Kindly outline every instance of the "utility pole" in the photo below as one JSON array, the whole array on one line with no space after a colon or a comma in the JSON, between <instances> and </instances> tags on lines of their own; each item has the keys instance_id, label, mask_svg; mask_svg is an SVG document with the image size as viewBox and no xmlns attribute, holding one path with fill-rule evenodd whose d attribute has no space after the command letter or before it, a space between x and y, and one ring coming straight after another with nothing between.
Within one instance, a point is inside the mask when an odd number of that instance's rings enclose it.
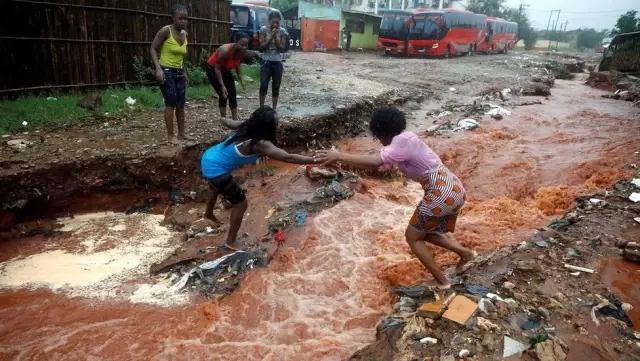
<instances>
[{"instance_id":1,"label":"utility pole","mask_svg":"<svg viewBox=\"0 0 640 361\"><path fill-rule=\"evenodd\" d=\"M557 18L554 24L553 30L551 31L555 32L557 28L559 20L559 15L560 17L561 10L555 10L553 11L557 11ZM549 38L548 50L550 50L551 46L551 41Z\"/></svg>"},{"instance_id":2,"label":"utility pole","mask_svg":"<svg viewBox=\"0 0 640 361\"><path fill-rule=\"evenodd\" d=\"M566 20L564 25L564 29L561 31L564 33L566 33L567 26L568 24L568 20ZM557 38L555 50L557 51L558 49L558 40ZM562 26L561 27L562 29Z\"/></svg>"},{"instance_id":3,"label":"utility pole","mask_svg":"<svg viewBox=\"0 0 640 361\"><path fill-rule=\"evenodd\" d=\"M380 0L374 0L374 13L377 15L379 11L378 10L378 1Z\"/></svg>"},{"instance_id":4,"label":"utility pole","mask_svg":"<svg viewBox=\"0 0 640 361\"><path fill-rule=\"evenodd\" d=\"M550 14L546 31L545 36L546 37L548 38L549 34L549 28L551 24L551 22L552 16L554 12L558 12L561 10L551 10Z\"/></svg>"},{"instance_id":5,"label":"utility pole","mask_svg":"<svg viewBox=\"0 0 640 361\"><path fill-rule=\"evenodd\" d=\"M443 0L441 0L439 1L439 5L438 9L441 9L439 10L443 9Z\"/></svg>"}]
</instances>

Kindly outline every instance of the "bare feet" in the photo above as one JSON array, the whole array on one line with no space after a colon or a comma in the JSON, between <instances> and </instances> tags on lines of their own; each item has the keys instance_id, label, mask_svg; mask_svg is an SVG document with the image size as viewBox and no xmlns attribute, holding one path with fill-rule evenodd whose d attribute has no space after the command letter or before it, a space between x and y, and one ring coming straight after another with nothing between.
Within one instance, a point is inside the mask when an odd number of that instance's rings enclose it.
<instances>
[{"instance_id":1,"label":"bare feet","mask_svg":"<svg viewBox=\"0 0 640 361\"><path fill-rule=\"evenodd\" d=\"M237 251L240 250L232 246L227 243L223 244L225 245L219 246L222 248L226 248L233 251Z\"/></svg>"},{"instance_id":2,"label":"bare feet","mask_svg":"<svg viewBox=\"0 0 640 361\"><path fill-rule=\"evenodd\" d=\"M191 141L195 140L195 138L182 134L184 135L178 135L178 138L181 140Z\"/></svg>"},{"instance_id":3,"label":"bare feet","mask_svg":"<svg viewBox=\"0 0 640 361\"><path fill-rule=\"evenodd\" d=\"M171 144L176 145L180 144L180 140L176 137L174 136L172 136L168 138L168 142Z\"/></svg>"},{"instance_id":4,"label":"bare feet","mask_svg":"<svg viewBox=\"0 0 640 361\"><path fill-rule=\"evenodd\" d=\"M447 290L451 288L452 287L451 283L447 281L448 282L444 284L437 281L438 280L433 279L426 282L423 285L430 288L434 288L442 290Z\"/></svg>"},{"instance_id":5,"label":"bare feet","mask_svg":"<svg viewBox=\"0 0 640 361\"><path fill-rule=\"evenodd\" d=\"M467 264L475 259L478 255L477 251L470 250L467 254L461 255L461 257L459 262L456 267L456 271L459 272L464 271Z\"/></svg>"},{"instance_id":6,"label":"bare feet","mask_svg":"<svg viewBox=\"0 0 640 361\"><path fill-rule=\"evenodd\" d=\"M204 218L211 221L215 223L217 227L219 227L223 224L222 223L215 215L211 214L210 215L206 214L205 213Z\"/></svg>"}]
</instances>

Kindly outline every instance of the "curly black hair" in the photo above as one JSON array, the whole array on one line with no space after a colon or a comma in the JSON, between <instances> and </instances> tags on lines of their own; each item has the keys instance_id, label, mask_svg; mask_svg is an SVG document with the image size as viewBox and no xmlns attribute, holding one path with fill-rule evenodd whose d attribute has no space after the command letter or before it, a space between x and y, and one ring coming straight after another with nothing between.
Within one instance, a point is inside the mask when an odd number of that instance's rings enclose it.
<instances>
[{"instance_id":1,"label":"curly black hair","mask_svg":"<svg viewBox=\"0 0 640 361\"><path fill-rule=\"evenodd\" d=\"M225 143L226 146L232 143L238 143L247 140L251 140L251 146L262 140L266 140L275 143L276 139L277 125L277 113L270 106L264 106L254 111L249 118L240 125L233 136L230 137Z\"/></svg>"},{"instance_id":2,"label":"curly black hair","mask_svg":"<svg viewBox=\"0 0 640 361\"><path fill-rule=\"evenodd\" d=\"M404 113L395 107L387 107L381 108L375 110L372 115L369 124L369 129L376 139L390 139L403 132L406 128L406 121Z\"/></svg>"}]
</instances>

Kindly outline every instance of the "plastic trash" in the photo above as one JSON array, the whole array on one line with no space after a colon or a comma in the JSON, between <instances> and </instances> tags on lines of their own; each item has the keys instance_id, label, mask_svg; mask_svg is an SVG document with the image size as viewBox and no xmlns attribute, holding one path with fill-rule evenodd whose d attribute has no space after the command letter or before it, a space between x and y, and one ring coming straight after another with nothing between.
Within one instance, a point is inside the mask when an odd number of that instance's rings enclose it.
<instances>
[{"instance_id":1,"label":"plastic trash","mask_svg":"<svg viewBox=\"0 0 640 361\"><path fill-rule=\"evenodd\" d=\"M499 106L493 104L489 104L492 109L489 110L485 115L491 116L498 115L507 116L511 115L511 112Z\"/></svg>"},{"instance_id":2,"label":"plastic trash","mask_svg":"<svg viewBox=\"0 0 640 361\"><path fill-rule=\"evenodd\" d=\"M635 187L640 188L640 178L634 178L631 182Z\"/></svg>"},{"instance_id":3,"label":"plastic trash","mask_svg":"<svg viewBox=\"0 0 640 361\"><path fill-rule=\"evenodd\" d=\"M425 286L421 286L406 286L394 288L392 292L400 296L415 298L419 299L433 296L433 290Z\"/></svg>"},{"instance_id":4,"label":"plastic trash","mask_svg":"<svg viewBox=\"0 0 640 361\"><path fill-rule=\"evenodd\" d=\"M640 202L640 193L633 192L628 198L635 203Z\"/></svg>"},{"instance_id":5,"label":"plastic trash","mask_svg":"<svg viewBox=\"0 0 640 361\"><path fill-rule=\"evenodd\" d=\"M277 242L282 243L286 241L285 235L283 230L281 229L280 229L274 234L274 238Z\"/></svg>"},{"instance_id":6,"label":"plastic trash","mask_svg":"<svg viewBox=\"0 0 640 361\"><path fill-rule=\"evenodd\" d=\"M22 125L26 127L28 124L28 122L24 121L23 120Z\"/></svg>"},{"instance_id":7,"label":"plastic trash","mask_svg":"<svg viewBox=\"0 0 640 361\"><path fill-rule=\"evenodd\" d=\"M489 290L487 287L479 285L466 285L466 290L469 294L474 295L479 295L483 296L487 294Z\"/></svg>"},{"instance_id":8,"label":"plastic trash","mask_svg":"<svg viewBox=\"0 0 640 361\"><path fill-rule=\"evenodd\" d=\"M449 90L449 92L455 93L457 91L456 88L452 87L450 87Z\"/></svg>"},{"instance_id":9,"label":"plastic trash","mask_svg":"<svg viewBox=\"0 0 640 361\"><path fill-rule=\"evenodd\" d=\"M504 358L521 353L527 350L528 347L521 343L513 339L506 336L504 336L504 343L503 358Z\"/></svg>"},{"instance_id":10,"label":"plastic trash","mask_svg":"<svg viewBox=\"0 0 640 361\"><path fill-rule=\"evenodd\" d=\"M132 106L136 103L136 99L134 99L129 96L125 100L126 104L130 105L128 106Z\"/></svg>"},{"instance_id":11,"label":"plastic trash","mask_svg":"<svg viewBox=\"0 0 640 361\"><path fill-rule=\"evenodd\" d=\"M267 219L271 217L275 212L277 210L274 208L272 208L267 211L267 216L266 214L265 219Z\"/></svg>"},{"instance_id":12,"label":"plastic trash","mask_svg":"<svg viewBox=\"0 0 640 361\"><path fill-rule=\"evenodd\" d=\"M471 130L477 128L479 125L477 121L473 119L468 118L459 121L456 128L452 130L454 131L467 130Z\"/></svg>"},{"instance_id":13,"label":"plastic trash","mask_svg":"<svg viewBox=\"0 0 640 361\"><path fill-rule=\"evenodd\" d=\"M511 90L510 88L506 88L501 91L501 95L503 99L508 99L510 98Z\"/></svg>"},{"instance_id":14,"label":"plastic trash","mask_svg":"<svg viewBox=\"0 0 640 361\"><path fill-rule=\"evenodd\" d=\"M241 254L246 254L246 251L236 251L236 252L223 256L213 261L206 262L201 265L195 267L188 272L174 285L169 289L173 292L176 292L182 289L186 286L188 282L190 277L197 274L202 272L204 270L211 270L216 268L223 264L226 260L237 256Z\"/></svg>"},{"instance_id":15,"label":"plastic trash","mask_svg":"<svg viewBox=\"0 0 640 361\"><path fill-rule=\"evenodd\" d=\"M438 342L439 341L435 338L430 337L426 337L421 339L420 338L420 343L423 344L437 344Z\"/></svg>"},{"instance_id":16,"label":"plastic trash","mask_svg":"<svg viewBox=\"0 0 640 361\"><path fill-rule=\"evenodd\" d=\"M437 118L441 118L447 116L449 116L453 114L451 111L444 111L442 112L437 115Z\"/></svg>"},{"instance_id":17,"label":"plastic trash","mask_svg":"<svg viewBox=\"0 0 640 361\"><path fill-rule=\"evenodd\" d=\"M294 217L294 218L296 221L297 226L301 226L305 223L307 218L308 218L308 214L306 211L302 210L298 211L297 211Z\"/></svg>"}]
</instances>

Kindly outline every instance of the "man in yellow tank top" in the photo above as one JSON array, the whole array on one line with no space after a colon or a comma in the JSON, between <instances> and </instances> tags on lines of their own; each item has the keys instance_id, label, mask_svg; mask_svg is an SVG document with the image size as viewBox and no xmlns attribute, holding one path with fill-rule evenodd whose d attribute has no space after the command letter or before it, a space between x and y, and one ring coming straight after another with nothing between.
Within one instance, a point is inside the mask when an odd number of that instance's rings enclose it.
<instances>
[{"instance_id":1,"label":"man in yellow tank top","mask_svg":"<svg viewBox=\"0 0 640 361\"><path fill-rule=\"evenodd\" d=\"M184 107L188 77L183 66L183 60L187 50L187 32L185 31L188 21L187 9L185 5L173 5L172 11L173 24L160 29L155 37L150 50L152 59L155 65L156 78L160 85L165 104L164 116L169 143L178 144L180 139L186 139L185 130L185 114ZM174 111L177 122L177 138L174 134L173 119Z\"/></svg>"}]
</instances>

